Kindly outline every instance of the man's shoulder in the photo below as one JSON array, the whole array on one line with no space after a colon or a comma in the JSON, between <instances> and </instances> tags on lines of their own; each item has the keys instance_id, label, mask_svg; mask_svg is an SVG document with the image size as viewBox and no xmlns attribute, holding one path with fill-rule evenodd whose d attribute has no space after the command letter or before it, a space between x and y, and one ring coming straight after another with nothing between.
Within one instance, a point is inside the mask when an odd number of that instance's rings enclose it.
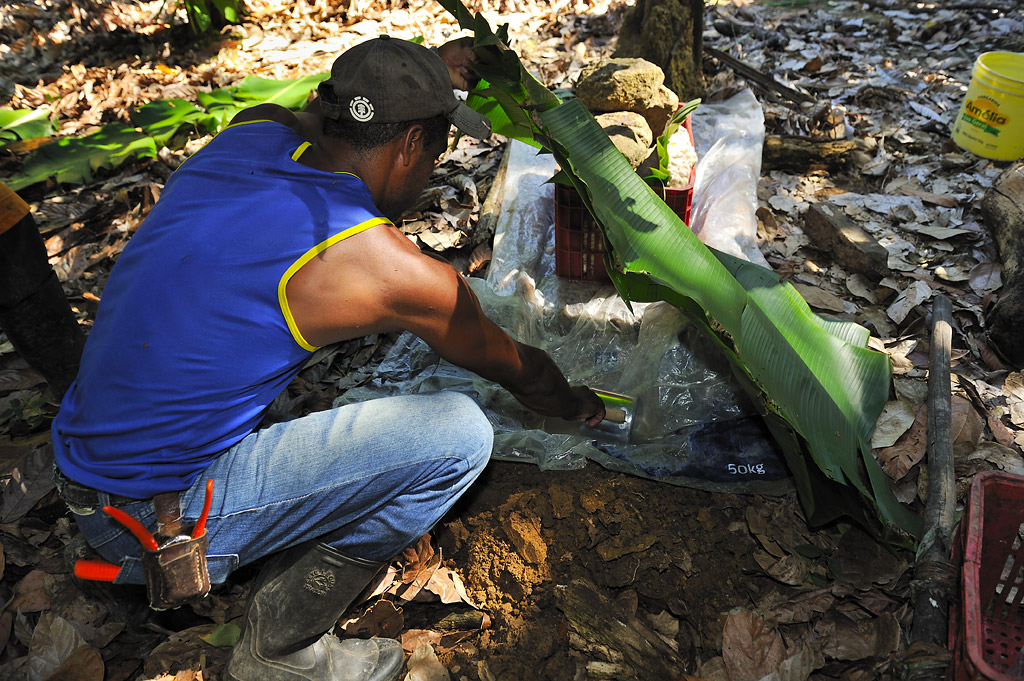
<instances>
[{"instance_id":1,"label":"man's shoulder","mask_svg":"<svg viewBox=\"0 0 1024 681\"><path fill-rule=\"evenodd\" d=\"M296 132L300 126L297 116L287 108L273 103L263 103L258 105L244 109L234 116L230 122L229 127L244 123L250 123L264 121L269 121L281 124Z\"/></svg>"}]
</instances>

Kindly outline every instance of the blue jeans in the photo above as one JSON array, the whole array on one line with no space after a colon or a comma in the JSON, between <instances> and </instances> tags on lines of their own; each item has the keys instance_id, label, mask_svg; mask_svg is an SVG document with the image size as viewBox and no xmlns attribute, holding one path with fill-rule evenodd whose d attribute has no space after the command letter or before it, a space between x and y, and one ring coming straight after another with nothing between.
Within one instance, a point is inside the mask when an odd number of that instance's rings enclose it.
<instances>
[{"instance_id":1,"label":"blue jeans","mask_svg":"<svg viewBox=\"0 0 1024 681\"><path fill-rule=\"evenodd\" d=\"M212 583L223 582L234 569L274 552L316 538L352 557L386 562L428 531L481 473L491 454L493 428L473 399L457 392L389 397L320 412L253 432L214 461L180 498L186 524L195 521L202 512L207 479L213 479L212 504L207 523L209 538L208 563ZM72 512L86 540L104 559L123 566L115 583L144 583L139 542L123 526L98 509L82 514ZM157 519L151 499L118 507L141 521L153 533Z\"/></svg>"}]
</instances>

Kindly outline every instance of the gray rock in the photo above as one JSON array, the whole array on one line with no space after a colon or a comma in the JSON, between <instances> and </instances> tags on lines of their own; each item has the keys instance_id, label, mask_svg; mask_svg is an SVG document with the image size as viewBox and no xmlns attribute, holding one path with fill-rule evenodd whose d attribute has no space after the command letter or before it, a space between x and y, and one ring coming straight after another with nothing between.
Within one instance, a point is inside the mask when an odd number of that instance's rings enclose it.
<instances>
[{"instance_id":1,"label":"gray rock","mask_svg":"<svg viewBox=\"0 0 1024 681\"><path fill-rule=\"evenodd\" d=\"M595 118L608 135L615 146L626 158L635 170L649 155L653 139L653 134L644 117L639 114L628 111L619 111L610 113L599 114Z\"/></svg>"},{"instance_id":2,"label":"gray rock","mask_svg":"<svg viewBox=\"0 0 1024 681\"><path fill-rule=\"evenodd\" d=\"M662 84L656 93L654 98L644 110L638 112L645 118L656 138L662 134L671 116L679 106L679 97L671 90Z\"/></svg>"},{"instance_id":3,"label":"gray rock","mask_svg":"<svg viewBox=\"0 0 1024 681\"><path fill-rule=\"evenodd\" d=\"M642 111L647 109L654 100L664 82L664 74L660 67L644 59L628 58L603 60L583 69L576 85L576 96L591 112L598 113L625 111Z\"/></svg>"}]
</instances>

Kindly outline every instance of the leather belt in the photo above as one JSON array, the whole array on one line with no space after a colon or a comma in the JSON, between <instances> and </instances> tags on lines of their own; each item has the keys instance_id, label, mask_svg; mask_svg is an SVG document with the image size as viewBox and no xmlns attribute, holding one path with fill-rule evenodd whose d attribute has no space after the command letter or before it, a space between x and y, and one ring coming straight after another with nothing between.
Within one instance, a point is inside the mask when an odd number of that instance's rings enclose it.
<instances>
[{"instance_id":1,"label":"leather belt","mask_svg":"<svg viewBox=\"0 0 1024 681\"><path fill-rule=\"evenodd\" d=\"M133 498L111 493L105 493L100 490L78 483L68 478L55 466L53 478L58 494L64 502L70 506L78 508L98 508L104 505L121 506L137 503L146 499ZM106 503L101 503L100 498L101 493L107 497Z\"/></svg>"}]
</instances>

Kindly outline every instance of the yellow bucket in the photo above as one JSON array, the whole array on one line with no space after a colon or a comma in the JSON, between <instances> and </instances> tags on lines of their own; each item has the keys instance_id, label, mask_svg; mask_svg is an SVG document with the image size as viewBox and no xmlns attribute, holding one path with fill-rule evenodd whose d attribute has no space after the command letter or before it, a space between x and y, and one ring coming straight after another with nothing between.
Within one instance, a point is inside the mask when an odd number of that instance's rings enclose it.
<instances>
[{"instance_id":1,"label":"yellow bucket","mask_svg":"<svg viewBox=\"0 0 1024 681\"><path fill-rule=\"evenodd\" d=\"M974 66L970 84L952 129L952 139L959 146L980 156L994 160L1011 161L1024 156L1024 54L1008 52L987 52L978 57Z\"/></svg>"}]
</instances>

